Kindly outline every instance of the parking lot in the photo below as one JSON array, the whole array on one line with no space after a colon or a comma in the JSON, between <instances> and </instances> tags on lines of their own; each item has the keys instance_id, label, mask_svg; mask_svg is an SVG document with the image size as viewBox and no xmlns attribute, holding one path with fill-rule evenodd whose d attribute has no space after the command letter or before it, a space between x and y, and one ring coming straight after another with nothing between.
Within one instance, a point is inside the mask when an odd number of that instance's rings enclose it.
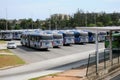
<instances>
[{"instance_id":1,"label":"parking lot","mask_svg":"<svg viewBox=\"0 0 120 80\"><path fill-rule=\"evenodd\" d=\"M95 50L95 44L93 43L88 43L84 45L80 44L74 44L70 46L62 46L59 48L50 48L46 51L42 50L38 50L22 46L21 45L19 41L14 41L16 42L18 46L17 49L10 49L13 53L17 55L28 63L38 62L41 61L51 59L60 57L69 55L74 54L85 52L93 50ZM104 43L99 43L99 48L104 48Z\"/></svg>"}]
</instances>

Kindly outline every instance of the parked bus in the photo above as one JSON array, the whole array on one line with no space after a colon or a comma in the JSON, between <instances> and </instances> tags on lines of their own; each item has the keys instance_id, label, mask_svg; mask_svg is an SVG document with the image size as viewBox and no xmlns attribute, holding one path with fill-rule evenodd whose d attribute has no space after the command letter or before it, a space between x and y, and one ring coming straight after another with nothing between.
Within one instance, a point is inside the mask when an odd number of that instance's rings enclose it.
<instances>
[{"instance_id":1,"label":"parked bus","mask_svg":"<svg viewBox=\"0 0 120 80\"><path fill-rule=\"evenodd\" d=\"M87 42L87 36L88 36L87 32L86 32L79 30L71 30L69 31L74 33L74 41L76 44L81 43L82 43L82 44Z\"/></svg>"},{"instance_id":2,"label":"parked bus","mask_svg":"<svg viewBox=\"0 0 120 80\"><path fill-rule=\"evenodd\" d=\"M53 31L45 30L47 31L43 31L48 34L52 34L53 36L53 49L55 47L59 47L63 45L63 35L58 33L56 32L58 31Z\"/></svg>"},{"instance_id":3,"label":"parked bus","mask_svg":"<svg viewBox=\"0 0 120 80\"><path fill-rule=\"evenodd\" d=\"M63 45L69 45L74 43L74 33L69 31L67 31L61 30L63 31L59 31L57 32L63 35Z\"/></svg>"},{"instance_id":4,"label":"parked bus","mask_svg":"<svg viewBox=\"0 0 120 80\"><path fill-rule=\"evenodd\" d=\"M54 33L53 34L53 47L58 47L63 45L63 35L62 34Z\"/></svg>"},{"instance_id":5,"label":"parked bus","mask_svg":"<svg viewBox=\"0 0 120 80\"><path fill-rule=\"evenodd\" d=\"M27 33L21 35L21 44L23 45L37 49L46 49L46 50L51 47L53 47L52 44L53 40L53 36L50 34L45 34L38 32L40 33L32 32L34 33L29 33L25 34Z\"/></svg>"},{"instance_id":6,"label":"parked bus","mask_svg":"<svg viewBox=\"0 0 120 80\"><path fill-rule=\"evenodd\" d=\"M2 41L3 40L12 40L13 38L13 36L12 31L8 30L3 30L5 31L0 31Z\"/></svg>"},{"instance_id":7,"label":"parked bus","mask_svg":"<svg viewBox=\"0 0 120 80\"><path fill-rule=\"evenodd\" d=\"M21 36L21 35L23 32L23 30L14 30L12 31L13 33L13 39L18 40L20 40Z\"/></svg>"},{"instance_id":8,"label":"parked bus","mask_svg":"<svg viewBox=\"0 0 120 80\"><path fill-rule=\"evenodd\" d=\"M95 33L89 32L88 30L88 42L90 43L94 43L95 41Z\"/></svg>"},{"instance_id":9,"label":"parked bus","mask_svg":"<svg viewBox=\"0 0 120 80\"><path fill-rule=\"evenodd\" d=\"M88 41L88 32L82 31L83 30L79 30L80 34L80 37L81 41L79 42L83 43L87 43Z\"/></svg>"},{"instance_id":10,"label":"parked bus","mask_svg":"<svg viewBox=\"0 0 120 80\"><path fill-rule=\"evenodd\" d=\"M25 32L21 34L21 42L22 46L26 46L30 47L30 41L29 43L30 39L29 41L29 34L31 33L27 32Z\"/></svg>"},{"instance_id":11,"label":"parked bus","mask_svg":"<svg viewBox=\"0 0 120 80\"><path fill-rule=\"evenodd\" d=\"M120 48L120 33L113 33L112 36L112 47L113 49ZM105 48L109 48L109 36L107 36L109 35L105 36Z\"/></svg>"},{"instance_id":12,"label":"parked bus","mask_svg":"<svg viewBox=\"0 0 120 80\"><path fill-rule=\"evenodd\" d=\"M98 34L98 40L99 42L103 42L105 39L106 32L101 32L99 33Z\"/></svg>"}]
</instances>

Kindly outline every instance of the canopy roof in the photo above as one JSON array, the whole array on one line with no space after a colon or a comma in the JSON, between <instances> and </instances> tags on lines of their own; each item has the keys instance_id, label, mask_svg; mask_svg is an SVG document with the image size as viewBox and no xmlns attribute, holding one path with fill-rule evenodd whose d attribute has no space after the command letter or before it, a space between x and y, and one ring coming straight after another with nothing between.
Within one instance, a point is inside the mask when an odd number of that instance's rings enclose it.
<instances>
[{"instance_id":1,"label":"canopy roof","mask_svg":"<svg viewBox=\"0 0 120 80\"><path fill-rule=\"evenodd\" d=\"M76 27L76 29L83 30L88 30L94 32L99 31L97 32L106 31L120 31L120 26L116 27L115 25L115 27L113 26L111 27Z\"/></svg>"}]
</instances>

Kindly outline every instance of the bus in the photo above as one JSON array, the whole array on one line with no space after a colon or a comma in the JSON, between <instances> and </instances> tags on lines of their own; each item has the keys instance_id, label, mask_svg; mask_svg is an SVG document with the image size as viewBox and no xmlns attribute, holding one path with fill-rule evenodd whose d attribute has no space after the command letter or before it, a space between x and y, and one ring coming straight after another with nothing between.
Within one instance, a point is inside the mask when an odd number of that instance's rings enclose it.
<instances>
[{"instance_id":1,"label":"bus","mask_svg":"<svg viewBox=\"0 0 120 80\"><path fill-rule=\"evenodd\" d=\"M87 42L87 36L88 36L87 32L86 32L79 30L71 30L69 31L74 33L74 43L77 44L82 43L82 44Z\"/></svg>"},{"instance_id":2,"label":"bus","mask_svg":"<svg viewBox=\"0 0 120 80\"><path fill-rule=\"evenodd\" d=\"M28 35L29 37L30 32L25 32L21 34L21 42L22 46L26 46L30 47L30 43L29 40L30 42Z\"/></svg>"},{"instance_id":3,"label":"bus","mask_svg":"<svg viewBox=\"0 0 120 80\"><path fill-rule=\"evenodd\" d=\"M99 42L103 42L105 39L106 32L99 32L98 35L98 40Z\"/></svg>"},{"instance_id":4,"label":"bus","mask_svg":"<svg viewBox=\"0 0 120 80\"><path fill-rule=\"evenodd\" d=\"M88 31L88 42L90 43L94 43L95 41L95 33L91 32Z\"/></svg>"},{"instance_id":5,"label":"bus","mask_svg":"<svg viewBox=\"0 0 120 80\"><path fill-rule=\"evenodd\" d=\"M49 48L53 47L52 44L53 40L53 36L50 34L45 34L38 32L40 33L36 32L38 33L34 32L32 33L25 33L24 35L24 32L21 36L21 44L25 46L31 47L37 49L43 49L47 50Z\"/></svg>"},{"instance_id":6,"label":"bus","mask_svg":"<svg viewBox=\"0 0 120 80\"><path fill-rule=\"evenodd\" d=\"M13 33L13 39L18 40L22 39L21 38L21 34L23 33L23 30L14 30L12 31Z\"/></svg>"},{"instance_id":7,"label":"bus","mask_svg":"<svg viewBox=\"0 0 120 80\"><path fill-rule=\"evenodd\" d=\"M81 38L80 43L84 43L83 44L88 42L88 32L87 32L80 30L79 29L80 36L80 40Z\"/></svg>"},{"instance_id":8,"label":"bus","mask_svg":"<svg viewBox=\"0 0 120 80\"><path fill-rule=\"evenodd\" d=\"M113 33L112 36L112 48L115 49L120 48L120 33ZM105 37L105 48L109 48L109 36L107 34Z\"/></svg>"},{"instance_id":9,"label":"bus","mask_svg":"<svg viewBox=\"0 0 120 80\"><path fill-rule=\"evenodd\" d=\"M63 45L63 35L62 34L54 33L53 34L53 47L58 47Z\"/></svg>"},{"instance_id":10,"label":"bus","mask_svg":"<svg viewBox=\"0 0 120 80\"><path fill-rule=\"evenodd\" d=\"M3 30L5 31L0 31L0 35L2 40L12 40L13 38L13 36L12 31L8 30Z\"/></svg>"},{"instance_id":11,"label":"bus","mask_svg":"<svg viewBox=\"0 0 120 80\"><path fill-rule=\"evenodd\" d=\"M69 45L74 43L74 33L69 31L61 30L57 32L63 35L63 45Z\"/></svg>"},{"instance_id":12,"label":"bus","mask_svg":"<svg viewBox=\"0 0 120 80\"><path fill-rule=\"evenodd\" d=\"M53 36L53 48L62 46L63 44L63 35L56 32L58 31L53 31L45 30L47 31L43 31L48 34L52 34Z\"/></svg>"}]
</instances>

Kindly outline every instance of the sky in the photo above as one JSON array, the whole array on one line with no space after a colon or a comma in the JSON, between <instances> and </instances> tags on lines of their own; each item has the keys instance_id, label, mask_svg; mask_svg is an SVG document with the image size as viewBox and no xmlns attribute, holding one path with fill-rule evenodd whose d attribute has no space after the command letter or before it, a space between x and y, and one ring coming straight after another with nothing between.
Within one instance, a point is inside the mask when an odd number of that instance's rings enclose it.
<instances>
[{"instance_id":1,"label":"sky","mask_svg":"<svg viewBox=\"0 0 120 80\"><path fill-rule=\"evenodd\" d=\"M22 19L27 18L25 19L32 18L34 20L38 19L42 20L46 20L45 19L50 17L51 14L57 14L55 13L61 14L65 14L72 15L77 12L78 9L80 9L84 11L85 12L100 12L104 11L108 13L116 12L120 12L120 0L0 0L0 18L15 19Z\"/></svg>"}]
</instances>

